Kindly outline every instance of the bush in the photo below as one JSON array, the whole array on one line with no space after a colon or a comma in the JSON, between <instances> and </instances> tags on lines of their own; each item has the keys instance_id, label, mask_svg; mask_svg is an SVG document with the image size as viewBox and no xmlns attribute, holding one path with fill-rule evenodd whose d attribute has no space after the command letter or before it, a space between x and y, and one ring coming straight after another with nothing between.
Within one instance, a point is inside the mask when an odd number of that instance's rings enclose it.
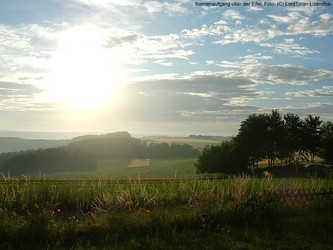
<instances>
[{"instance_id":1,"label":"bush","mask_svg":"<svg viewBox=\"0 0 333 250\"><path fill-rule=\"evenodd\" d=\"M241 147L237 144L234 139L230 141L223 141L220 145L216 146L206 146L196 161L195 166L198 172L203 173L216 173L235 174L240 173L247 170L248 159Z\"/></svg>"}]
</instances>

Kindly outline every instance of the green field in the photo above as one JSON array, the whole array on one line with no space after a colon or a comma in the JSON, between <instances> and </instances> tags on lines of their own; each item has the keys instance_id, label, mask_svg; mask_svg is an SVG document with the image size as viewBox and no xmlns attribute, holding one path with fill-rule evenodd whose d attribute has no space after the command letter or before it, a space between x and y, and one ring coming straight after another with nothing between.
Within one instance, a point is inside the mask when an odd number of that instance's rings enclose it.
<instances>
[{"instance_id":1,"label":"green field","mask_svg":"<svg viewBox=\"0 0 333 250\"><path fill-rule=\"evenodd\" d=\"M49 174L45 174L45 178L79 178L94 179L98 178L111 179L126 179L137 178L139 177L143 179L171 179L178 177L190 178L194 176L196 171L194 164L197 158L182 158L178 159L151 159L149 166L128 167L131 162L125 159L123 160L118 159L116 160L99 160L97 164L97 171L91 172L64 172ZM188 144L199 150L204 148L207 145L216 145L221 143L220 141L194 138L180 137L147 137L141 140L148 142L162 143ZM42 172L40 177L44 177L44 173ZM145 159L133 159L136 160L147 160Z\"/></svg>"},{"instance_id":2,"label":"green field","mask_svg":"<svg viewBox=\"0 0 333 250\"><path fill-rule=\"evenodd\" d=\"M181 178L168 181L143 181L137 178L126 181L102 180L79 180L9 179L3 178L0 184L0 249L330 249L333 244L333 197L332 193L333 185L332 179L273 179L233 178L222 180L188 180ZM289 197L279 196L281 190L292 190L292 196L288 193L281 193ZM298 194L304 194L297 201Z\"/></svg>"},{"instance_id":3,"label":"green field","mask_svg":"<svg viewBox=\"0 0 333 250\"><path fill-rule=\"evenodd\" d=\"M196 160L196 158L186 158L184 159L168 159L150 160L149 166L128 167L132 161L126 160L102 160L98 162L97 171L93 172L88 172L58 173L46 175L47 178L79 178L94 179L98 178L103 179L128 179L141 177L143 179L172 179L175 177L185 177L189 178L195 175L195 170L194 163Z\"/></svg>"}]
</instances>

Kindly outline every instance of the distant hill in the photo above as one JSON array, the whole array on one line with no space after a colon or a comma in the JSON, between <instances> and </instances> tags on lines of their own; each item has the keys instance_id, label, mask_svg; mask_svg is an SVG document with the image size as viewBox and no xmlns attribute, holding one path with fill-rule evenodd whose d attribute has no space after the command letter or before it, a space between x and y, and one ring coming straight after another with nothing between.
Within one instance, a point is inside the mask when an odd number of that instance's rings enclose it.
<instances>
[{"instance_id":1,"label":"distant hill","mask_svg":"<svg viewBox=\"0 0 333 250\"><path fill-rule=\"evenodd\" d=\"M33 176L42 173L48 174L59 172L92 172L97 170L97 162L101 160L121 159L129 161L136 158L149 159L162 159L194 157L199 156L199 151L188 144L170 143L148 143L132 137L128 132L118 132L104 135L92 135L76 137L70 141L64 141L65 145L61 145L57 147L52 143L52 148L42 149L40 144L35 146L38 150L31 149L31 141L40 141L38 140L26 140L18 139L17 143L25 143L30 142L30 146L29 150L17 152L5 153L0 154L0 173L9 173L13 176L22 175L20 174ZM18 138L10 138L14 140ZM43 146L47 146L46 142Z\"/></svg>"},{"instance_id":2,"label":"distant hill","mask_svg":"<svg viewBox=\"0 0 333 250\"><path fill-rule=\"evenodd\" d=\"M21 151L30 150L43 149L56 147L65 146L69 143L69 140L52 140L32 139L28 139L9 137L0 137L0 153L3 153Z\"/></svg>"},{"instance_id":3,"label":"distant hill","mask_svg":"<svg viewBox=\"0 0 333 250\"><path fill-rule=\"evenodd\" d=\"M219 141L224 141L229 140L233 137L231 136L221 136L205 135L190 135L189 138L196 139L212 140Z\"/></svg>"},{"instance_id":4,"label":"distant hill","mask_svg":"<svg viewBox=\"0 0 333 250\"><path fill-rule=\"evenodd\" d=\"M229 140L233 137L229 136L217 136L195 135L191 135L187 137L181 137L159 136L146 136L141 138L141 140L145 141L148 143L166 143L170 144L174 143L179 144L187 144L191 146L196 149L202 150L207 145L218 145L223 141Z\"/></svg>"}]
</instances>

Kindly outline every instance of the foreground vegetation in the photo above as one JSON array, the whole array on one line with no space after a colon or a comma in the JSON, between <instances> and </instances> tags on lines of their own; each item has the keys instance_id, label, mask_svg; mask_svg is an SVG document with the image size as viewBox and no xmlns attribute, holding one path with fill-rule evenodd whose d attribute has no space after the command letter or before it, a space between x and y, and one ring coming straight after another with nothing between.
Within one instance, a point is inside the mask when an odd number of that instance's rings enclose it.
<instances>
[{"instance_id":1,"label":"foreground vegetation","mask_svg":"<svg viewBox=\"0 0 333 250\"><path fill-rule=\"evenodd\" d=\"M71 181L31 179L3 179L0 185L0 249L156 249L305 249L330 249L333 243L333 207L332 196L320 202L314 199L294 204L290 204L284 200L275 198L276 190L289 189L297 191L308 190L319 192L333 188L332 179L257 179L244 177L221 180L211 180L203 179L189 180L175 179L171 181L141 181L140 179L124 181L97 180L89 181Z\"/></svg>"}]
</instances>

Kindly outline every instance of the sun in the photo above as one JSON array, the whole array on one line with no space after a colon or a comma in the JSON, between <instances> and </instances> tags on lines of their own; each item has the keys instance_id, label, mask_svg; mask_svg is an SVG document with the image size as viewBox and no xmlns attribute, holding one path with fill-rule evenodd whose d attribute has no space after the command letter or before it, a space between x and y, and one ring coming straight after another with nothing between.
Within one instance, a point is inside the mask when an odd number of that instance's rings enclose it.
<instances>
[{"instance_id":1,"label":"sun","mask_svg":"<svg viewBox=\"0 0 333 250\"><path fill-rule=\"evenodd\" d=\"M104 49L99 46L85 34L79 34L67 36L66 39L67 43L65 47L59 50L51 61L50 67L50 73L47 80L49 84L48 93L48 101L60 103L72 109L85 109L98 107L110 103L114 96L117 89L124 81L124 75L120 66L115 63L114 56Z\"/></svg>"},{"instance_id":2,"label":"sun","mask_svg":"<svg viewBox=\"0 0 333 250\"><path fill-rule=\"evenodd\" d=\"M93 55L85 56L84 58L79 56L62 59L57 68L58 72L53 76L54 86L52 90L54 96L58 101L69 104L73 107L78 109L98 106L110 102L116 89L120 85L121 81L120 73L115 68L115 66L110 65L106 62L103 62L102 58L95 54Z\"/></svg>"}]
</instances>

